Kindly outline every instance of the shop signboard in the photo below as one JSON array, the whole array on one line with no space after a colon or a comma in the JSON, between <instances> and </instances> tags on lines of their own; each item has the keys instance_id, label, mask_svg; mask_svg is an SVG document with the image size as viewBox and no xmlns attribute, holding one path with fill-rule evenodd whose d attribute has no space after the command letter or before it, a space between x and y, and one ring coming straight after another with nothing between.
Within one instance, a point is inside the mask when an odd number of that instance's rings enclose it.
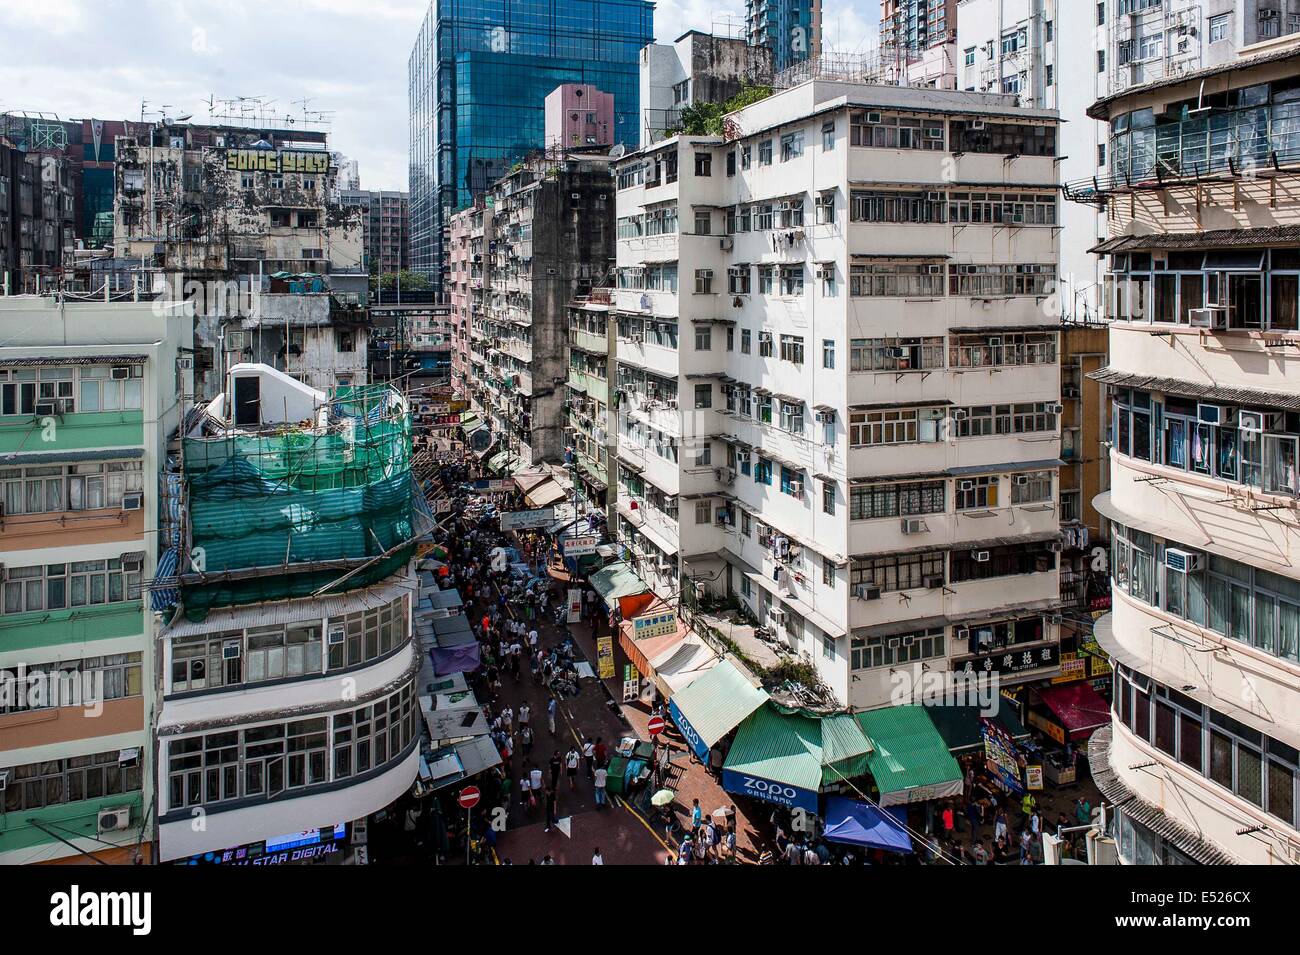
<instances>
[{"instance_id":1,"label":"shop signboard","mask_svg":"<svg viewBox=\"0 0 1300 955\"><path fill-rule=\"evenodd\" d=\"M534 510L507 512L500 515L500 527L501 531L533 529L546 527L556 522L556 516L554 507L549 507Z\"/></svg>"},{"instance_id":2,"label":"shop signboard","mask_svg":"<svg viewBox=\"0 0 1300 955\"><path fill-rule=\"evenodd\" d=\"M582 605L582 592L580 588L569 588L567 592L567 614L566 619L568 623L575 623L581 621Z\"/></svg>"},{"instance_id":3,"label":"shop signboard","mask_svg":"<svg viewBox=\"0 0 1300 955\"><path fill-rule=\"evenodd\" d=\"M176 865L216 865L261 866L323 862L342 862L348 829L345 822L334 826L302 831L228 849L209 852L177 860Z\"/></svg>"},{"instance_id":4,"label":"shop signboard","mask_svg":"<svg viewBox=\"0 0 1300 955\"><path fill-rule=\"evenodd\" d=\"M959 671L966 674L985 673L1010 674L1060 666L1059 645L1054 643L1026 649L1010 647L967 659L962 663Z\"/></svg>"},{"instance_id":5,"label":"shop signboard","mask_svg":"<svg viewBox=\"0 0 1300 955\"><path fill-rule=\"evenodd\" d=\"M1063 727L1038 713L1031 711L1028 715L1028 722L1033 726L1041 730L1058 743L1064 745L1066 741L1066 734Z\"/></svg>"},{"instance_id":6,"label":"shop signboard","mask_svg":"<svg viewBox=\"0 0 1300 955\"><path fill-rule=\"evenodd\" d=\"M694 728L681 712L677 705L675 700L669 700L669 712L683 737L691 748L699 758L707 763L709 755L709 747L702 739Z\"/></svg>"},{"instance_id":7,"label":"shop signboard","mask_svg":"<svg viewBox=\"0 0 1300 955\"><path fill-rule=\"evenodd\" d=\"M1043 767L1040 765L1029 765L1025 767L1026 788L1031 791L1040 791L1044 789Z\"/></svg>"},{"instance_id":8,"label":"shop signboard","mask_svg":"<svg viewBox=\"0 0 1300 955\"><path fill-rule=\"evenodd\" d=\"M591 535L576 537L571 537L564 542L564 556L569 557L577 557L589 555L595 553L599 541L598 537Z\"/></svg>"},{"instance_id":9,"label":"shop signboard","mask_svg":"<svg viewBox=\"0 0 1300 955\"><path fill-rule=\"evenodd\" d=\"M613 640L612 636L605 636L597 639L598 674L601 679L612 679L615 675Z\"/></svg>"},{"instance_id":10,"label":"shop signboard","mask_svg":"<svg viewBox=\"0 0 1300 955\"><path fill-rule=\"evenodd\" d=\"M1009 793L1018 794L1025 790L1021 780L1019 763L1014 742L1003 728L986 718L980 718L980 731L984 746L986 765L994 775L997 782Z\"/></svg>"},{"instance_id":11,"label":"shop signboard","mask_svg":"<svg viewBox=\"0 0 1300 955\"><path fill-rule=\"evenodd\" d=\"M515 485L513 479L480 479L475 482L472 489L477 493L481 494L498 493L503 493L513 489Z\"/></svg>"},{"instance_id":12,"label":"shop signboard","mask_svg":"<svg viewBox=\"0 0 1300 955\"><path fill-rule=\"evenodd\" d=\"M723 768L722 785L727 792L790 808L797 808L815 814L819 811L818 796L816 792L751 775L742 771Z\"/></svg>"},{"instance_id":13,"label":"shop signboard","mask_svg":"<svg viewBox=\"0 0 1300 955\"><path fill-rule=\"evenodd\" d=\"M639 616L633 619L634 639L643 639L658 636L674 634L677 630L677 621L675 612L671 610Z\"/></svg>"},{"instance_id":14,"label":"shop signboard","mask_svg":"<svg viewBox=\"0 0 1300 955\"><path fill-rule=\"evenodd\" d=\"M1076 654L1065 654L1061 662L1061 676L1051 678L1051 683L1056 684L1067 683L1086 678L1087 674L1087 667L1086 660L1078 658Z\"/></svg>"}]
</instances>

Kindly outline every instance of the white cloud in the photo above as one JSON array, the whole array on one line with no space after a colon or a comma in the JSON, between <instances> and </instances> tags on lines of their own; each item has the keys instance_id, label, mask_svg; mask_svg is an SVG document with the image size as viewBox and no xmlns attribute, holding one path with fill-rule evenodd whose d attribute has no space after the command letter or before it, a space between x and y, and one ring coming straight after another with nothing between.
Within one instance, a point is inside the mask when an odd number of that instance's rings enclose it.
<instances>
[{"instance_id":1,"label":"white cloud","mask_svg":"<svg viewBox=\"0 0 1300 955\"><path fill-rule=\"evenodd\" d=\"M208 119L208 97L264 96L273 100L276 115L302 114L297 101L309 99L311 109L332 111L331 145L359 162L363 187L381 189L406 189L408 159L407 60L428 0L301 0L288 4L233 0L0 0L0 34L5 48L0 60L0 109L47 111L65 118L138 118L143 99L153 108L168 104L170 115L192 114L197 122ZM743 23L744 0L721 0L714 6L694 0L658 0L655 17L657 40L668 43L689 29L725 31L728 16L735 30ZM875 0L826 0L823 18L825 41L836 49L867 48L876 34Z\"/></svg>"}]
</instances>

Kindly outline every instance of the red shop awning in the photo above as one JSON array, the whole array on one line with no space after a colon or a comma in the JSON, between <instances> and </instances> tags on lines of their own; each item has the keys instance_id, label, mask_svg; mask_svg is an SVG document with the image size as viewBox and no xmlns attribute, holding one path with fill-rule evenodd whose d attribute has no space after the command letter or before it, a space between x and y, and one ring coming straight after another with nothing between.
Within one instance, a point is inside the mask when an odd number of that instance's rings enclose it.
<instances>
[{"instance_id":1,"label":"red shop awning","mask_svg":"<svg viewBox=\"0 0 1300 955\"><path fill-rule=\"evenodd\" d=\"M1052 713L1068 733L1071 740L1082 740L1087 738L1097 729L1110 724L1110 708L1103 698L1086 682L1071 684L1038 691L1043 703Z\"/></svg>"}]
</instances>

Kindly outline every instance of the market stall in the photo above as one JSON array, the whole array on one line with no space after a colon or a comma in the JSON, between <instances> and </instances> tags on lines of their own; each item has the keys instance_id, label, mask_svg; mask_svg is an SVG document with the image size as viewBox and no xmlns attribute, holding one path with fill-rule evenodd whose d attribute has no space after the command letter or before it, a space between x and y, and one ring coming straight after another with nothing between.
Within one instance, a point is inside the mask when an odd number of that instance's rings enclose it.
<instances>
[{"instance_id":1,"label":"market stall","mask_svg":"<svg viewBox=\"0 0 1300 955\"><path fill-rule=\"evenodd\" d=\"M768 694L761 687L757 687L727 660L722 660L707 673L674 695L669 702L669 713L693 752L707 764L711 748L769 699Z\"/></svg>"},{"instance_id":2,"label":"market stall","mask_svg":"<svg viewBox=\"0 0 1300 955\"><path fill-rule=\"evenodd\" d=\"M906 809L902 807L882 807L860 800L834 795L826 796L824 837L831 842L902 853L913 852L912 840L906 829Z\"/></svg>"},{"instance_id":3,"label":"market stall","mask_svg":"<svg viewBox=\"0 0 1300 955\"><path fill-rule=\"evenodd\" d=\"M963 791L963 773L923 706L907 705L879 709L856 714L859 724L873 747L867 758L870 773L879 791L881 806L901 805L960 795Z\"/></svg>"}]
</instances>

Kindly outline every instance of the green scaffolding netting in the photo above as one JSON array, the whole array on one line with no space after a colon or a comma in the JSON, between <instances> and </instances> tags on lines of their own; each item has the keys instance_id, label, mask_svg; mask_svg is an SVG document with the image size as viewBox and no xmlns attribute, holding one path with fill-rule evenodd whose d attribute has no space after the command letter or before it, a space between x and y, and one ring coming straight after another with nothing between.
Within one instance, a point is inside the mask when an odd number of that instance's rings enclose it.
<instances>
[{"instance_id":1,"label":"green scaffolding netting","mask_svg":"<svg viewBox=\"0 0 1300 955\"><path fill-rule=\"evenodd\" d=\"M306 573L275 573L282 565L379 557L413 538L410 420L390 386L363 386L338 389L328 428L291 427L184 440L183 469L189 506L191 559L207 573L267 567L268 573L253 579L187 586L183 591L187 616L203 616L210 607L308 595L343 574L338 569ZM345 589L372 583L374 567L348 578ZM374 568L393 563L387 558Z\"/></svg>"}]
</instances>

